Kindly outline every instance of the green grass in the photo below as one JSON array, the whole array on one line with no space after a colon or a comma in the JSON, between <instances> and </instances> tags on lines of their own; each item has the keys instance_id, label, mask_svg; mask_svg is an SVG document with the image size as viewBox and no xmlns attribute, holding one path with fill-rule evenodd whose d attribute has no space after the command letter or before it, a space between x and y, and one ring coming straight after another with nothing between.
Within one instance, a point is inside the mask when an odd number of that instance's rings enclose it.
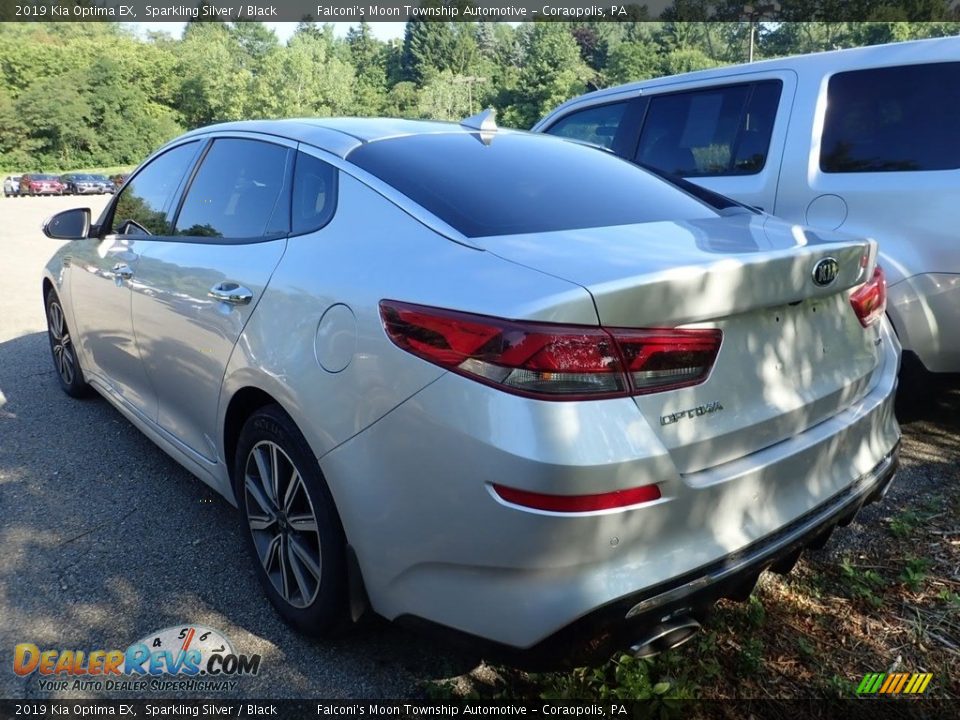
<instances>
[{"instance_id":1,"label":"green grass","mask_svg":"<svg viewBox=\"0 0 960 720\"><path fill-rule=\"evenodd\" d=\"M54 174L78 173L91 174L98 174L110 176L118 174L127 174L131 172L135 166L113 166L109 167L86 168L48 171Z\"/></svg>"}]
</instances>

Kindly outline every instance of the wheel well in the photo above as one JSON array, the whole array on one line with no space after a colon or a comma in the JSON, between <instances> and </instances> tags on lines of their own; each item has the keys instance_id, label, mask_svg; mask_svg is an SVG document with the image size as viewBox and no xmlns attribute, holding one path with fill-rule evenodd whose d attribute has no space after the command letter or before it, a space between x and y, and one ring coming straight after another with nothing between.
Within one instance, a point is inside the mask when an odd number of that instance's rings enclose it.
<instances>
[{"instance_id":1,"label":"wheel well","mask_svg":"<svg viewBox=\"0 0 960 720\"><path fill-rule=\"evenodd\" d=\"M230 476L232 486L236 495L237 485L233 473L233 463L239 437L244 424L249 417L256 411L265 406L279 403L270 395L256 387L245 387L235 393L228 404L224 426L224 457Z\"/></svg>"},{"instance_id":2,"label":"wheel well","mask_svg":"<svg viewBox=\"0 0 960 720\"><path fill-rule=\"evenodd\" d=\"M45 304L49 293L53 289L53 285L49 278L44 277L42 285L42 295Z\"/></svg>"}]
</instances>

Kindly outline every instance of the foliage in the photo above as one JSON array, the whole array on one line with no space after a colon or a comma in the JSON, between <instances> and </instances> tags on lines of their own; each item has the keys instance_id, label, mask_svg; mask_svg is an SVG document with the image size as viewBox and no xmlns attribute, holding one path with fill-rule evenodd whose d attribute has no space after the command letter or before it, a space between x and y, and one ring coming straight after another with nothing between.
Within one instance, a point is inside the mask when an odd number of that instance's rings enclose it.
<instances>
[{"instance_id":1,"label":"foliage","mask_svg":"<svg viewBox=\"0 0 960 720\"><path fill-rule=\"evenodd\" d=\"M0 23L0 170L19 171L136 164L159 145L187 129L234 119L340 115L378 115L457 120L492 105L502 125L528 127L558 104L586 90L747 60L750 26L727 4L711 5L699 0L677 0L661 22L542 22L525 24L410 21L402 41L382 42L365 22L336 38L332 26L303 21L285 44L263 23L189 22L180 40L158 32L139 38L129 27L115 23ZM917 0L898 15L878 1L872 23L789 22L755 24L755 54L757 58L960 33L960 22L912 22L942 0ZM466 5L470 0L427 0L434 3ZM646 18L642 7L634 14L639 21Z\"/></svg>"}]
</instances>

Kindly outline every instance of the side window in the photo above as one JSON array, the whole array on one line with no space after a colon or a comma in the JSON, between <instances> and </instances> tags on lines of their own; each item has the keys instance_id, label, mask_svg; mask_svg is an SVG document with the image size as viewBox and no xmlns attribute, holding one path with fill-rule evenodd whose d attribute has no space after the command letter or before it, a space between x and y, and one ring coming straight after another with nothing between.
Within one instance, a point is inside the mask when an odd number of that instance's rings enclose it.
<instances>
[{"instance_id":1,"label":"side window","mask_svg":"<svg viewBox=\"0 0 960 720\"><path fill-rule=\"evenodd\" d=\"M286 147L254 140L226 138L216 140L205 156L188 190L176 220L174 234L179 236L248 239L287 235L290 230L290 200L289 177L294 152Z\"/></svg>"},{"instance_id":2,"label":"side window","mask_svg":"<svg viewBox=\"0 0 960 720\"><path fill-rule=\"evenodd\" d=\"M613 146L617 131L625 113L628 103L620 102L592 107L567 115L552 125L545 132L561 137L578 140L609 149Z\"/></svg>"},{"instance_id":3,"label":"side window","mask_svg":"<svg viewBox=\"0 0 960 720\"><path fill-rule=\"evenodd\" d=\"M167 216L173 196L184 176L192 165L199 146L198 142L190 142L176 147L153 160L133 178L119 195L113 212L112 231L133 235L163 235L168 233Z\"/></svg>"},{"instance_id":4,"label":"side window","mask_svg":"<svg viewBox=\"0 0 960 720\"><path fill-rule=\"evenodd\" d=\"M950 62L874 69L839 73L831 77L828 84L828 102L820 153L820 168L828 173L918 171L960 169L960 62Z\"/></svg>"},{"instance_id":5,"label":"side window","mask_svg":"<svg viewBox=\"0 0 960 720\"><path fill-rule=\"evenodd\" d=\"M337 199L337 182L338 172L336 168L310 155L300 152L297 155L293 188L292 215L292 234L301 234L314 231L326 225L334 215Z\"/></svg>"},{"instance_id":6,"label":"side window","mask_svg":"<svg viewBox=\"0 0 960 720\"><path fill-rule=\"evenodd\" d=\"M651 97L635 160L665 172L685 177L722 176L756 174L764 168L782 87L781 81L774 80L750 84L734 85Z\"/></svg>"}]
</instances>

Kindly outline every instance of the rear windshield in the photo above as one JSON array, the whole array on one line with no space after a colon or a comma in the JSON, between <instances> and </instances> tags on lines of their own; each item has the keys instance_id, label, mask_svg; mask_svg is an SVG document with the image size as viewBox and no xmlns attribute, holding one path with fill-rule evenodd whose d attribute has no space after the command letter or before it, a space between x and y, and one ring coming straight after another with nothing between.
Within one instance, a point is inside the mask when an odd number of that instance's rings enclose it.
<instances>
[{"instance_id":1,"label":"rear windshield","mask_svg":"<svg viewBox=\"0 0 960 720\"><path fill-rule=\"evenodd\" d=\"M32 180L42 180L40 181L49 180L57 180L58 178L57 176L48 174L38 174L30 176Z\"/></svg>"},{"instance_id":2,"label":"rear windshield","mask_svg":"<svg viewBox=\"0 0 960 720\"><path fill-rule=\"evenodd\" d=\"M631 163L596 149L549 137L516 133L499 133L486 145L478 134L454 133L416 135L373 142L360 146L349 155L349 160L393 187L468 237L545 232L671 220L686 220L713 217L718 213L697 199Z\"/></svg>"}]
</instances>

